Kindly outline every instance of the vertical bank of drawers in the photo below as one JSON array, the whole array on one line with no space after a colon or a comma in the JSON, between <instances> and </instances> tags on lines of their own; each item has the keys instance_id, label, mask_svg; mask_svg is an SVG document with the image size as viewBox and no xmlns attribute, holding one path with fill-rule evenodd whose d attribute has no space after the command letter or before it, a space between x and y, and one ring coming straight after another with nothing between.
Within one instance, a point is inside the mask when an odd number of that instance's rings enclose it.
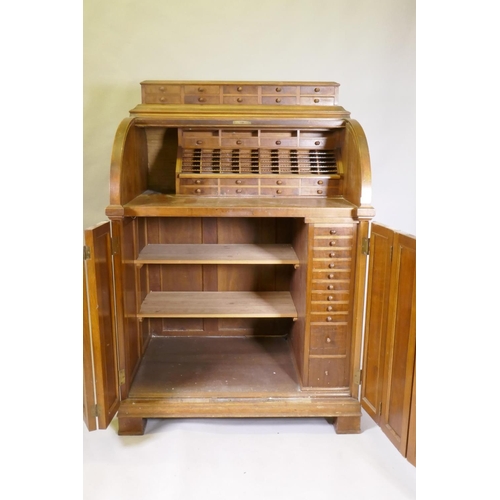
<instances>
[{"instance_id":1,"label":"vertical bank of drawers","mask_svg":"<svg viewBox=\"0 0 500 500\"><path fill-rule=\"evenodd\" d=\"M312 283L310 311L309 385L313 387L335 388L348 386L348 370L347 349L348 345L351 301L352 263L354 247L355 226L351 224L333 224L329 225L314 225L314 240L312 254Z\"/></svg>"},{"instance_id":2,"label":"vertical bank of drawers","mask_svg":"<svg viewBox=\"0 0 500 500\"><path fill-rule=\"evenodd\" d=\"M314 105L321 106L337 104L338 84L331 83L289 84L273 83L263 84L214 83L172 83L157 81L142 82L142 103L147 104L217 104L240 105Z\"/></svg>"}]
</instances>

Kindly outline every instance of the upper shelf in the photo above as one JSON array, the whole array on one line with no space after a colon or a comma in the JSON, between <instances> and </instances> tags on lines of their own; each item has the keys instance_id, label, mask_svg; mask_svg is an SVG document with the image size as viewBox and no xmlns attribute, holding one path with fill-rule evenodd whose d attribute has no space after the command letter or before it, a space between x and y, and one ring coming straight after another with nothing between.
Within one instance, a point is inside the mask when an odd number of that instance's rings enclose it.
<instances>
[{"instance_id":1,"label":"upper shelf","mask_svg":"<svg viewBox=\"0 0 500 500\"><path fill-rule=\"evenodd\" d=\"M253 244L229 244L225 245L217 244L148 244L140 253L136 262L140 264L288 264L299 265L299 260L292 246L284 244L257 245Z\"/></svg>"}]
</instances>

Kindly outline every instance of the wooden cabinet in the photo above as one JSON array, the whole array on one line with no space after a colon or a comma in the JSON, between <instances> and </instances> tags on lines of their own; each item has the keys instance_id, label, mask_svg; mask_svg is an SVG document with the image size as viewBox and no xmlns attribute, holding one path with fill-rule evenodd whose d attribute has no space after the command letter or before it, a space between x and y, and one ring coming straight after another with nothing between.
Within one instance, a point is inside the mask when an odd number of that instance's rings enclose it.
<instances>
[{"instance_id":1,"label":"wooden cabinet","mask_svg":"<svg viewBox=\"0 0 500 500\"><path fill-rule=\"evenodd\" d=\"M372 216L369 154L362 127L341 106L311 106L300 99L336 99L338 84L310 82L142 82L142 101L118 127L111 159L109 221L86 231L85 251L86 287L84 351L84 415L89 429L106 427L118 411L119 434L141 434L147 418L313 416L334 417L337 432L360 432L361 405L358 397L367 257L364 250ZM293 107L267 106L266 98L295 99ZM243 113L238 98L250 99ZM207 106L191 106L201 96Z\"/></svg>"}]
</instances>

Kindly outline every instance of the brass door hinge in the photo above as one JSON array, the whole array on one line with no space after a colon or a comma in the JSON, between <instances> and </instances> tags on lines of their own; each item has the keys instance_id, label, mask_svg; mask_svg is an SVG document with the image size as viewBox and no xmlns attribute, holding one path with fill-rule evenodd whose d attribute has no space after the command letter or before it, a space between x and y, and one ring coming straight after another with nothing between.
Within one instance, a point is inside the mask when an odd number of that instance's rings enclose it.
<instances>
[{"instance_id":1,"label":"brass door hinge","mask_svg":"<svg viewBox=\"0 0 500 500\"><path fill-rule=\"evenodd\" d=\"M369 255L370 243L370 238L365 237L362 241L362 253L365 255Z\"/></svg>"},{"instance_id":2,"label":"brass door hinge","mask_svg":"<svg viewBox=\"0 0 500 500\"><path fill-rule=\"evenodd\" d=\"M120 370L119 371L119 384L120 386L125 384L125 371L126 370L122 369Z\"/></svg>"},{"instance_id":3,"label":"brass door hinge","mask_svg":"<svg viewBox=\"0 0 500 500\"><path fill-rule=\"evenodd\" d=\"M354 374L354 383L357 385L361 385L361 382L362 370L357 370Z\"/></svg>"},{"instance_id":4,"label":"brass door hinge","mask_svg":"<svg viewBox=\"0 0 500 500\"><path fill-rule=\"evenodd\" d=\"M99 417L101 413L100 405L96 404L93 409L93 416L95 417Z\"/></svg>"},{"instance_id":5,"label":"brass door hinge","mask_svg":"<svg viewBox=\"0 0 500 500\"><path fill-rule=\"evenodd\" d=\"M91 251L89 246L84 245L83 248L83 259L86 260L90 259L91 257Z\"/></svg>"}]
</instances>

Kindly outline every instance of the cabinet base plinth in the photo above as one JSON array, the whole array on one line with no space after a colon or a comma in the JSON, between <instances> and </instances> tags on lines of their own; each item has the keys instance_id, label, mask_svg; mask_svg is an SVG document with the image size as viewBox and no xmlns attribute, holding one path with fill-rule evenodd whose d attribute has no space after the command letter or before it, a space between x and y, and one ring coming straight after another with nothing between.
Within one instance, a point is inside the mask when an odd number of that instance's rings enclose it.
<instances>
[{"instance_id":1,"label":"cabinet base plinth","mask_svg":"<svg viewBox=\"0 0 500 500\"><path fill-rule=\"evenodd\" d=\"M361 432L360 424L361 416L346 416L344 417L337 417L334 423L335 430L337 434L353 434Z\"/></svg>"},{"instance_id":2,"label":"cabinet base plinth","mask_svg":"<svg viewBox=\"0 0 500 500\"><path fill-rule=\"evenodd\" d=\"M143 435L145 430L146 422L146 418L128 417L120 417L119 415L118 420L119 425L118 434L127 436L136 435Z\"/></svg>"}]
</instances>

